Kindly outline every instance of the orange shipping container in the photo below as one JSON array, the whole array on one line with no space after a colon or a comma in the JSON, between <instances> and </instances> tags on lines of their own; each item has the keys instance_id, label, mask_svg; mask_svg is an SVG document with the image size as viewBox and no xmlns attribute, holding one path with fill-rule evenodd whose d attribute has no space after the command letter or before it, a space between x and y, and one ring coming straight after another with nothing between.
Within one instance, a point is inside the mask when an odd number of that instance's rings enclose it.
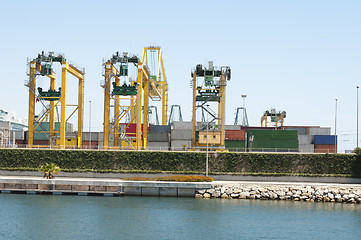
<instances>
[{"instance_id":1,"label":"orange shipping container","mask_svg":"<svg viewBox=\"0 0 361 240\"><path fill-rule=\"evenodd\" d=\"M313 145L315 146L315 153L335 153L335 145L332 145L317 144ZM336 146L336 151L337 149L337 144Z\"/></svg>"},{"instance_id":2,"label":"orange shipping container","mask_svg":"<svg viewBox=\"0 0 361 240\"><path fill-rule=\"evenodd\" d=\"M245 140L245 136L246 132L245 130L225 130L225 140L240 140L244 141Z\"/></svg>"}]
</instances>

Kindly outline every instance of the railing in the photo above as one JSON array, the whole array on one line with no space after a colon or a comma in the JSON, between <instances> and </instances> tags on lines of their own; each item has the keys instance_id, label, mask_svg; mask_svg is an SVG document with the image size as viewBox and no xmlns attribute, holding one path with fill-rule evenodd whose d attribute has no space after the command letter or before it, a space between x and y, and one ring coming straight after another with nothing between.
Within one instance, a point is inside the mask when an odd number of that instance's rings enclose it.
<instances>
[{"instance_id":1,"label":"railing","mask_svg":"<svg viewBox=\"0 0 361 240\"><path fill-rule=\"evenodd\" d=\"M219 151L234 152L263 153L312 153L329 154L333 154L336 150L328 148L321 149L317 148L312 152L301 152L297 149L291 148L256 148L248 149L240 147L241 148L229 148L225 149L219 148L213 148L210 146L208 150L214 152ZM206 151L206 147L191 148L186 146L187 147L178 147L162 146L157 147L149 147L145 150L150 151L202 151L200 152ZM95 141L91 147L88 142L84 141L83 145L80 149L79 147L70 145L62 146L62 149L85 150L105 150L103 146L99 145L94 145ZM29 148L28 144L15 144L10 143L6 144L0 145L0 148ZM60 145L34 145L30 148L35 149L60 149ZM134 148L128 147L130 148L119 147L109 147L107 150L130 151L128 150L137 151L136 146ZM344 152L338 152L338 154L342 153ZM139 151L143 151L140 148Z\"/></svg>"}]
</instances>

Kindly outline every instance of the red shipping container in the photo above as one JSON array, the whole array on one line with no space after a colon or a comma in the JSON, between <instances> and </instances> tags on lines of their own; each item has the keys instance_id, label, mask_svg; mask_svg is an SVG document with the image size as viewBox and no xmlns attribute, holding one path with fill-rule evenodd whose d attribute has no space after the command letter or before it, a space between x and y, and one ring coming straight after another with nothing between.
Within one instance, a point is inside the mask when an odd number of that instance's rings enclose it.
<instances>
[{"instance_id":1,"label":"red shipping container","mask_svg":"<svg viewBox=\"0 0 361 240\"><path fill-rule=\"evenodd\" d=\"M83 149L91 149L89 148L94 149L98 149L98 141L91 141L91 146L89 146L89 141L84 141L83 139L83 146L82 144Z\"/></svg>"},{"instance_id":2,"label":"red shipping container","mask_svg":"<svg viewBox=\"0 0 361 240\"><path fill-rule=\"evenodd\" d=\"M131 124L125 123L120 123L120 125L123 125L127 127L125 133L126 131L126 135L129 137L136 137L136 131L137 125L134 123L129 123ZM143 132L143 124L141 124L141 132Z\"/></svg>"},{"instance_id":3,"label":"red shipping container","mask_svg":"<svg viewBox=\"0 0 361 240\"><path fill-rule=\"evenodd\" d=\"M33 143L33 145L44 145L48 146L50 144L49 141L50 140L34 140Z\"/></svg>"},{"instance_id":4,"label":"red shipping container","mask_svg":"<svg viewBox=\"0 0 361 240\"><path fill-rule=\"evenodd\" d=\"M244 141L245 140L245 136L246 132L245 130L225 130L225 140L240 140Z\"/></svg>"},{"instance_id":5,"label":"red shipping container","mask_svg":"<svg viewBox=\"0 0 361 240\"><path fill-rule=\"evenodd\" d=\"M315 153L335 153L335 145L330 145L318 144L313 145L315 146ZM337 144L336 146L336 151L337 149Z\"/></svg>"}]
</instances>

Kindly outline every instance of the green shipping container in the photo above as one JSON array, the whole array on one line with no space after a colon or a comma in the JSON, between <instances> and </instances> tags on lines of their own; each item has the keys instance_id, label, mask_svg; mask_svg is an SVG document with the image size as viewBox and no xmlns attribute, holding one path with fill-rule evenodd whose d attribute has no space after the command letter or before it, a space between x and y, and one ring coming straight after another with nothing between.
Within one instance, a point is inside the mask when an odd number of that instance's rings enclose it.
<instances>
[{"instance_id":1,"label":"green shipping container","mask_svg":"<svg viewBox=\"0 0 361 240\"><path fill-rule=\"evenodd\" d=\"M270 140L266 141L268 140L259 141L255 140L252 142L248 141L248 148L252 150L253 151L276 151L280 152L285 151L290 151L295 152L293 151L298 151L299 143L298 145L298 140Z\"/></svg>"},{"instance_id":2,"label":"green shipping container","mask_svg":"<svg viewBox=\"0 0 361 240\"><path fill-rule=\"evenodd\" d=\"M245 148L245 141L239 140L226 140L225 143L225 148L229 150L230 151L241 151L243 152Z\"/></svg>"},{"instance_id":3,"label":"green shipping container","mask_svg":"<svg viewBox=\"0 0 361 240\"><path fill-rule=\"evenodd\" d=\"M40 133L37 131L49 131L49 122L41 122L39 126L35 129L34 134L34 140L49 140L49 137L48 133ZM68 132L72 131L71 130L71 125L70 123L66 123L65 131ZM60 122L55 122L55 131L60 128ZM38 122L35 122L34 125L35 128L38 124ZM59 135L59 134L60 133L56 134Z\"/></svg>"},{"instance_id":4,"label":"green shipping container","mask_svg":"<svg viewBox=\"0 0 361 240\"><path fill-rule=\"evenodd\" d=\"M249 140L253 135L253 140L256 141L275 140L298 140L298 132L295 130L272 130L266 129L268 130L256 129L252 129L254 130L249 130L248 129L247 134Z\"/></svg>"}]
</instances>

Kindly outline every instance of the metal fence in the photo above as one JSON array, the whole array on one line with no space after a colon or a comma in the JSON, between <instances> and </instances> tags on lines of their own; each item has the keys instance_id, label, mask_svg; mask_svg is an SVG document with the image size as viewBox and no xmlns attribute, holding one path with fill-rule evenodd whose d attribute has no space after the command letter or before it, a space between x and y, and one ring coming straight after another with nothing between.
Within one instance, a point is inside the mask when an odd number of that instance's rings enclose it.
<instances>
[{"instance_id":1,"label":"metal fence","mask_svg":"<svg viewBox=\"0 0 361 240\"><path fill-rule=\"evenodd\" d=\"M208 149L205 147L190 148L188 147L173 147L167 146L153 147L149 147L145 150L141 149L137 149L137 147L119 148L121 147L109 147L106 149L102 147L104 146L98 145L90 145L92 146L86 144L79 148L76 146L63 146L62 148L58 145L34 145L30 148L27 144L9 144L4 145L0 146L0 148L10 148L33 149L56 149L89 150L110 150L127 151L131 150L136 151L205 151ZM229 148L225 149L219 148L215 148L210 146L207 151L214 152L237 152L241 153L241 152L264 153L310 153L331 154L335 153L335 149L326 148L324 149L320 148L316 149L312 152L300 152L299 149L291 148ZM339 154L344 152L338 152Z\"/></svg>"}]
</instances>

